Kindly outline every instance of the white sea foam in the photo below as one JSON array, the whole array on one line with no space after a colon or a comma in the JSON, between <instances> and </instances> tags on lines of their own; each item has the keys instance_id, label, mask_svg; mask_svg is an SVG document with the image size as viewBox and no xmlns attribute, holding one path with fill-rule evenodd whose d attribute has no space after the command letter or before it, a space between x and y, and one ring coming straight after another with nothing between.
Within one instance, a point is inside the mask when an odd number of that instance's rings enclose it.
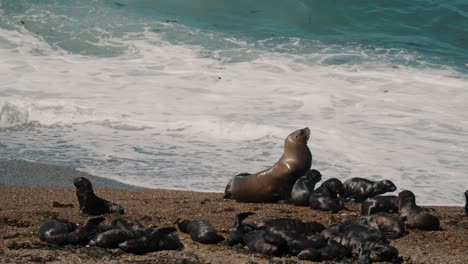
<instances>
[{"instance_id":1,"label":"white sea foam","mask_svg":"<svg viewBox=\"0 0 468 264\"><path fill-rule=\"evenodd\" d=\"M221 192L231 176L244 171L255 172L273 164L280 157L285 136L293 130L308 126L311 130L310 145L314 158L313 166L321 171L325 178L336 177L344 180L351 177L393 180L400 189L412 189L422 203L461 203L468 184L467 170L468 128L468 80L457 71L425 68L393 67L390 63L373 61L351 65L322 63L326 60L350 53L319 53L296 55L255 50L250 44L231 39L241 49L229 51L240 55L255 53L255 59L236 62L224 59L223 50L208 52L198 46L168 43L158 31L130 34L114 41L128 48L122 56L101 58L73 54L49 45L36 34L0 29L0 35L12 45L7 48L0 48L0 127L5 128L37 121L41 126L20 130L3 129L0 136L2 156L75 166L81 169L127 183L146 187L196 190ZM292 38L291 45L299 45Z\"/></svg>"}]
</instances>

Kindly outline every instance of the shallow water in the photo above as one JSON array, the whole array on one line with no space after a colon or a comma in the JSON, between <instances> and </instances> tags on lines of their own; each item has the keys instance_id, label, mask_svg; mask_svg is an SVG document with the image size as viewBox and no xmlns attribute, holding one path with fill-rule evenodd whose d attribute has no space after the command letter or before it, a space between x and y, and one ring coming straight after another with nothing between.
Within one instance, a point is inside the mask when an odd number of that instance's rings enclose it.
<instances>
[{"instance_id":1,"label":"shallow water","mask_svg":"<svg viewBox=\"0 0 468 264\"><path fill-rule=\"evenodd\" d=\"M370 3L363 1L339 5L330 1L216 1L212 0L122 1L51 1L1 0L0 8L0 156L9 159L23 159L51 164L73 166L85 171L134 185L147 187L222 192L228 179L239 172L255 172L272 165L280 157L284 138L292 131L307 126L311 129L310 147L314 156L313 167L320 170L324 177L390 179L401 189L411 189L417 196L418 202L428 204L460 204L464 202L463 192L467 188L468 114L468 43L465 37L468 26L468 5L461 1L398 1Z\"/></svg>"}]
</instances>

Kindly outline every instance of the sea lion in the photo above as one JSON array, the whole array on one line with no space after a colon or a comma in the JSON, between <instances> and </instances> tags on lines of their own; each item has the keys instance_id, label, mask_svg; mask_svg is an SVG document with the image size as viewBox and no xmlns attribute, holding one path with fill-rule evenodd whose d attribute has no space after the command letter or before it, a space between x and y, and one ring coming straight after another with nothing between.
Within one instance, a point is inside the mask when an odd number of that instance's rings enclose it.
<instances>
[{"instance_id":1,"label":"sea lion","mask_svg":"<svg viewBox=\"0 0 468 264\"><path fill-rule=\"evenodd\" d=\"M340 198L343 193L343 186L340 180L335 178L332 178L325 181L315 190L314 190L309 197L309 205L312 209L316 210L325 211L330 211L333 213L335 213L343 209L344 209L344 200Z\"/></svg>"},{"instance_id":2,"label":"sea lion","mask_svg":"<svg viewBox=\"0 0 468 264\"><path fill-rule=\"evenodd\" d=\"M329 261L339 261L347 257L351 256L351 250L345 246L338 243L332 241L331 243L322 248L318 249L312 248L308 248L303 250L297 255L300 260L308 260L316 262Z\"/></svg>"},{"instance_id":3,"label":"sea lion","mask_svg":"<svg viewBox=\"0 0 468 264\"><path fill-rule=\"evenodd\" d=\"M314 234L319 233L326 228L320 223L315 221L305 222L297 219L283 218L272 218L262 221L258 226L258 228L262 228L266 229L273 228L277 230L289 231L306 235Z\"/></svg>"},{"instance_id":4,"label":"sea lion","mask_svg":"<svg viewBox=\"0 0 468 264\"><path fill-rule=\"evenodd\" d=\"M228 233L227 244L231 246L233 246L240 243L243 243L243 236L247 233L257 229L257 225L253 223L249 222L244 222L244 218L245 219L249 216L254 214L256 213L250 212L242 212L244 213L239 213L236 217L236 219L233 227L229 229Z\"/></svg>"},{"instance_id":5,"label":"sea lion","mask_svg":"<svg viewBox=\"0 0 468 264\"><path fill-rule=\"evenodd\" d=\"M265 230L253 230L253 231L246 233L243 237L244 244L251 250L258 252L265 255L274 256L278 256L282 254L286 245L286 241L279 237L272 235L268 234Z\"/></svg>"},{"instance_id":6,"label":"sea lion","mask_svg":"<svg viewBox=\"0 0 468 264\"><path fill-rule=\"evenodd\" d=\"M331 230L327 230L328 228L322 232L329 236L329 243L334 242L338 243L350 249L354 257L358 263L368 263L374 261L386 261L395 262L400 257L397 249L389 244L385 237L379 229L360 224L352 223L350 224L339 224L331 226Z\"/></svg>"},{"instance_id":7,"label":"sea lion","mask_svg":"<svg viewBox=\"0 0 468 264\"><path fill-rule=\"evenodd\" d=\"M388 196L377 196L369 198L362 202L361 209L362 216L363 215L370 215L378 212L397 213L398 211L398 197L394 195L390 195Z\"/></svg>"},{"instance_id":8,"label":"sea lion","mask_svg":"<svg viewBox=\"0 0 468 264\"><path fill-rule=\"evenodd\" d=\"M397 188L392 181L388 180L377 181L373 181L363 178L355 177L345 181L343 184L344 190L344 196L347 198L352 199L356 202L361 202L365 200L370 197L374 197L374 196L388 192L394 192Z\"/></svg>"},{"instance_id":9,"label":"sea lion","mask_svg":"<svg viewBox=\"0 0 468 264\"><path fill-rule=\"evenodd\" d=\"M319 233L326 228L323 225L317 222L313 221L305 223L300 220L287 218L272 218L264 221L258 225L258 229L265 230L270 235L277 237L281 237L286 243L289 254L296 255L303 250L307 248L320 248L326 246L326 241L319 236L313 236L307 237L307 235Z\"/></svg>"},{"instance_id":10,"label":"sea lion","mask_svg":"<svg viewBox=\"0 0 468 264\"><path fill-rule=\"evenodd\" d=\"M466 201L465 207L465 216L468 217L468 190L464 192Z\"/></svg>"},{"instance_id":11,"label":"sea lion","mask_svg":"<svg viewBox=\"0 0 468 264\"><path fill-rule=\"evenodd\" d=\"M87 178L79 177L72 180L76 188L76 194L78 199L80 211L79 211L81 215L90 215L94 216L99 215L110 213L124 214L124 208L110 201L108 201L100 198L96 196L92 188L91 182Z\"/></svg>"},{"instance_id":12,"label":"sea lion","mask_svg":"<svg viewBox=\"0 0 468 264\"><path fill-rule=\"evenodd\" d=\"M308 127L295 131L286 137L284 144L284 151L280 159L270 168L254 174L246 176L235 176L229 182L225 192L225 197L231 197L239 202L276 202L280 200L288 200L290 196L292 187L298 178L302 176L310 169L312 162L312 155L307 145L310 134L310 131Z\"/></svg>"},{"instance_id":13,"label":"sea lion","mask_svg":"<svg viewBox=\"0 0 468 264\"><path fill-rule=\"evenodd\" d=\"M92 238L88 244L92 246L96 246L104 248L117 248L119 244L127 240L139 238L151 233L152 229L146 228L140 223L138 221L134 221L130 219L117 218L113 220L112 225L112 229L98 234L93 238Z\"/></svg>"},{"instance_id":14,"label":"sea lion","mask_svg":"<svg viewBox=\"0 0 468 264\"><path fill-rule=\"evenodd\" d=\"M62 233L55 235L45 236L45 242L54 244L59 245L85 245L96 235L106 229L99 227L100 223L106 219L102 217L89 218L84 225L78 228L72 232L66 233Z\"/></svg>"},{"instance_id":15,"label":"sea lion","mask_svg":"<svg viewBox=\"0 0 468 264\"><path fill-rule=\"evenodd\" d=\"M440 222L438 218L434 215L420 206L416 205L416 201L414 193L410 191L407 190L400 192L398 196L400 217L406 217L406 226L409 228L416 228L422 230L440 230Z\"/></svg>"},{"instance_id":16,"label":"sea lion","mask_svg":"<svg viewBox=\"0 0 468 264\"><path fill-rule=\"evenodd\" d=\"M188 233L193 240L205 244L215 244L219 242L224 240L224 237L218 234L211 224L206 220L197 219L191 220L181 220L179 219L175 222L180 230L185 233Z\"/></svg>"},{"instance_id":17,"label":"sea lion","mask_svg":"<svg viewBox=\"0 0 468 264\"><path fill-rule=\"evenodd\" d=\"M396 215L380 212L382 213L377 213L372 215L366 216L349 216L344 218L341 222L346 224L355 223L366 225L380 230L386 238L395 239L401 237L406 233L405 228L404 219Z\"/></svg>"},{"instance_id":18,"label":"sea lion","mask_svg":"<svg viewBox=\"0 0 468 264\"><path fill-rule=\"evenodd\" d=\"M38 232L40 240L45 242L49 239L54 236L67 234L76 230L77 226L75 223L69 222L64 222L56 220L49 220L45 222L39 227L39 228Z\"/></svg>"},{"instance_id":19,"label":"sea lion","mask_svg":"<svg viewBox=\"0 0 468 264\"><path fill-rule=\"evenodd\" d=\"M305 206L309 204L309 197L314 190L315 186L321 179L322 175L318 170L313 169L308 171L305 175L299 178L293 186L291 193L291 200L290 200L293 204L301 206Z\"/></svg>"},{"instance_id":20,"label":"sea lion","mask_svg":"<svg viewBox=\"0 0 468 264\"><path fill-rule=\"evenodd\" d=\"M177 236L171 235L170 234L176 231L176 227L161 227L153 230L148 234L139 238L127 240L119 244L118 247L127 253L131 253L140 255L152 252L164 250L177 250L183 247L183 246Z\"/></svg>"}]
</instances>

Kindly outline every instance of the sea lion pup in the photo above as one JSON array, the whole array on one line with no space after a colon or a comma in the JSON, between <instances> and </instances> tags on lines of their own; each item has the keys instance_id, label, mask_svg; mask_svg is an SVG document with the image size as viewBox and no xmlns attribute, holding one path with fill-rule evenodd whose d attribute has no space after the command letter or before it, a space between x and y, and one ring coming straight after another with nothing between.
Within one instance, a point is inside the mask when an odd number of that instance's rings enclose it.
<instances>
[{"instance_id":1,"label":"sea lion pup","mask_svg":"<svg viewBox=\"0 0 468 264\"><path fill-rule=\"evenodd\" d=\"M413 192L407 190L400 192L398 196L400 217L406 217L406 226L409 228L414 228L422 230L440 230L440 222L438 218L423 208L417 205L415 201L415 196Z\"/></svg>"},{"instance_id":2,"label":"sea lion pup","mask_svg":"<svg viewBox=\"0 0 468 264\"><path fill-rule=\"evenodd\" d=\"M268 229L269 228L273 228L279 230L289 231L302 234L307 235L319 233L326 228L320 223L315 221L305 222L297 219L283 218L271 218L273 219L268 219L262 222L258 226L258 228Z\"/></svg>"},{"instance_id":3,"label":"sea lion pup","mask_svg":"<svg viewBox=\"0 0 468 264\"><path fill-rule=\"evenodd\" d=\"M343 193L343 186L340 180L335 178L331 178L323 182L309 197L309 206L313 209L323 211L330 211L333 213L335 213L343 209L344 209L344 200L340 198Z\"/></svg>"},{"instance_id":4,"label":"sea lion pup","mask_svg":"<svg viewBox=\"0 0 468 264\"><path fill-rule=\"evenodd\" d=\"M388 180L377 181L373 181L363 178L355 177L345 181L343 184L344 190L344 196L347 198L352 199L356 202L361 202L365 200L370 197L374 197L374 196L388 192L394 192L397 188L392 181Z\"/></svg>"},{"instance_id":5,"label":"sea lion pup","mask_svg":"<svg viewBox=\"0 0 468 264\"><path fill-rule=\"evenodd\" d=\"M288 200L290 196L292 188L297 179L302 176L310 169L312 161L312 155L307 145L310 133L309 127L295 131L286 137L284 145L284 151L280 159L269 169L247 176L234 176L229 182L225 192L225 197L231 197L238 202L276 202L280 200Z\"/></svg>"},{"instance_id":6,"label":"sea lion pup","mask_svg":"<svg viewBox=\"0 0 468 264\"><path fill-rule=\"evenodd\" d=\"M119 244L127 240L140 238L150 233L153 229L146 228L140 223L138 221L134 221L130 219L117 218L113 220L112 225L112 229L98 234L90 240L89 245L96 246L104 248L117 248Z\"/></svg>"},{"instance_id":7,"label":"sea lion pup","mask_svg":"<svg viewBox=\"0 0 468 264\"><path fill-rule=\"evenodd\" d=\"M308 260L316 262L327 261L339 261L347 257L351 257L351 250L347 247L335 242L331 241L331 243L324 247L319 249L312 248L308 248L301 251L297 256L301 260Z\"/></svg>"},{"instance_id":8,"label":"sea lion pup","mask_svg":"<svg viewBox=\"0 0 468 264\"><path fill-rule=\"evenodd\" d=\"M87 179L83 177L77 177L79 178L74 178L73 182L76 188L76 194L78 199L80 211L80 215L100 215L110 213L124 214L124 210L121 206L109 201L100 198L96 196L92 188L91 182Z\"/></svg>"},{"instance_id":9,"label":"sea lion pup","mask_svg":"<svg viewBox=\"0 0 468 264\"><path fill-rule=\"evenodd\" d=\"M170 234L176 231L176 227L161 227L153 230L148 234L139 238L127 240L119 244L118 247L127 253L131 253L140 255L152 252L164 250L177 250L183 247L183 246L177 236L171 235Z\"/></svg>"},{"instance_id":10,"label":"sea lion pup","mask_svg":"<svg viewBox=\"0 0 468 264\"><path fill-rule=\"evenodd\" d=\"M45 242L60 245L85 245L97 234L104 230L99 228L100 223L101 223L106 219L102 217L89 218L84 225L78 228L72 232L66 233L61 233L57 235L45 236Z\"/></svg>"},{"instance_id":11,"label":"sea lion pup","mask_svg":"<svg viewBox=\"0 0 468 264\"><path fill-rule=\"evenodd\" d=\"M244 244L251 250L266 255L273 256L277 256L281 255L284 251L286 247L286 241L280 237L273 235L269 234L264 230L253 230L253 231L246 233L243 237Z\"/></svg>"},{"instance_id":12,"label":"sea lion pup","mask_svg":"<svg viewBox=\"0 0 468 264\"><path fill-rule=\"evenodd\" d=\"M185 233L188 233L193 240L201 243L208 244L214 244L224 240L224 237L218 234L216 230L213 227L208 221L199 219L189 220L181 220L179 219L175 222L180 230Z\"/></svg>"},{"instance_id":13,"label":"sea lion pup","mask_svg":"<svg viewBox=\"0 0 468 264\"><path fill-rule=\"evenodd\" d=\"M390 245L379 229L374 228L360 224L353 223L348 225L344 224L339 224L331 226L331 230L327 232L328 228L321 233L328 233L329 239L329 243L333 242L333 241L341 244L347 247L351 250L354 257L359 263L368 263L372 261L387 261L394 262L398 260L399 256L398 250L394 247Z\"/></svg>"},{"instance_id":14,"label":"sea lion pup","mask_svg":"<svg viewBox=\"0 0 468 264\"><path fill-rule=\"evenodd\" d=\"M67 234L76 230L77 226L75 223L69 222L63 222L56 220L49 220L45 222L39 227L39 228L38 232L40 240L46 242L49 238L54 236Z\"/></svg>"},{"instance_id":15,"label":"sea lion pup","mask_svg":"<svg viewBox=\"0 0 468 264\"><path fill-rule=\"evenodd\" d=\"M291 198L290 202L296 205L303 206L307 206L309 203L309 197L314 190L315 186L321 179L322 175L318 170L312 169L303 176L298 179L293 186L291 193Z\"/></svg>"},{"instance_id":16,"label":"sea lion pup","mask_svg":"<svg viewBox=\"0 0 468 264\"><path fill-rule=\"evenodd\" d=\"M405 228L404 219L398 216L387 213L381 213L377 213L369 216L353 216L345 217L341 222L346 224L355 223L366 225L380 230L386 238L395 239L404 236L405 232Z\"/></svg>"},{"instance_id":17,"label":"sea lion pup","mask_svg":"<svg viewBox=\"0 0 468 264\"><path fill-rule=\"evenodd\" d=\"M296 255L303 250L307 248L320 248L326 246L326 242L321 236L311 236L307 237L307 235L319 233L326 228L323 225L317 222L313 221L305 223L300 220L285 218L273 218L262 222L258 226L259 229L264 230L269 234L277 237L281 237L286 243L288 252L293 255Z\"/></svg>"},{"instance_id":18,"label":"sea lion pup","mask_svg":"<svg viewBox=\"0 0 468 264\"><path fill-rule=\"evenodd\" d=\"M465 216L468 217L468 190L464 192L466 200L465 209Z\"/></svg>"},{"instance_id":19,"label":"sea lion pup","mask_svg":"<svg viewBox=\"0 0 468 264\"><path fill-rule=\"evenodd\" d=\"M370 215L378 212L397 213L398 211L398 197L394 195L390 195L388 196L377 196L369 198L362 202L361 209L362 216L363 215Z\"/></svg>"},{"instance_id":20,"label":"sea lion pup","mask_svg":"<svg viewBox=\"0 0 468 264\"><path fill-rule=\"evenodd\" d=\"M253 223L249 222L244 222L244 218L245 219L249 216L254 214L256 213L250 212L242 212L237 215L236 218L235 222L233 227L228 230L228 236L227 241L226 241L228 245L233 246L243 242L243 236L247 233L257 229L257 225Z\"/></svg>"}]
</instances>

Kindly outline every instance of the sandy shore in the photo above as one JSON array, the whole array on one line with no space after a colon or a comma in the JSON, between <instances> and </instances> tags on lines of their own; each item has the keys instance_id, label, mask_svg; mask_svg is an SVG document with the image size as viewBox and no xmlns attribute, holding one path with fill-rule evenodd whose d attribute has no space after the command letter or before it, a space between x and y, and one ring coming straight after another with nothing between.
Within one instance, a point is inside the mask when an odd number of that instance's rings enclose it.
<instances>
[{"instance_id":1,"label":"sandy shore","mask_svg":"<svg viewBox=\"0 0 468 264\"><path fill-rule=\"evenodd\" d=\"M241 249L232 248L224 244L214 245L204 245L192 241L189 236L178 231L177 233L185 247L179 251L167 251L150 253L143 256L137 256L125 253L119 249L111 250L89 247L68 246L64 247L49 247L42 244L37 236L37 230L41 223L52 218L65 219L80 223L87 219L78 215L78 203L70 181L67 187L50 187L8 186L2 181L0 188L0 263L43 263L47 262L56 263L154 263L301 263L296 257L270 258ZM126 217L141 221L145 225L155 227L172 226L174 221L179 218L187 219L200 218L207 219L221 232L228 230L232 225L236 214L245 211L252 211L257 213L248 220L256 222L275 216L296 218L306 221L315 220L327 225L334 223L351 212L332 214L315 211L308 208L277 204L244 204L222 199L223 194L159 190L132 190L103 188L97 183L96 195L120 203L126 210ZM440 218L444 231L424 232L410 230L408 235L390 242L398 248L405 263L468 263L468 230L463 228L468 222L461 207L433 207ZM53 207L54 202L68 204L73 207ZM118 215L106 215L106 223L110 223ZM0 177L5 176L0 168ZM354 210L357 206L349 205Z\"/></svg>"}]
</instances>

